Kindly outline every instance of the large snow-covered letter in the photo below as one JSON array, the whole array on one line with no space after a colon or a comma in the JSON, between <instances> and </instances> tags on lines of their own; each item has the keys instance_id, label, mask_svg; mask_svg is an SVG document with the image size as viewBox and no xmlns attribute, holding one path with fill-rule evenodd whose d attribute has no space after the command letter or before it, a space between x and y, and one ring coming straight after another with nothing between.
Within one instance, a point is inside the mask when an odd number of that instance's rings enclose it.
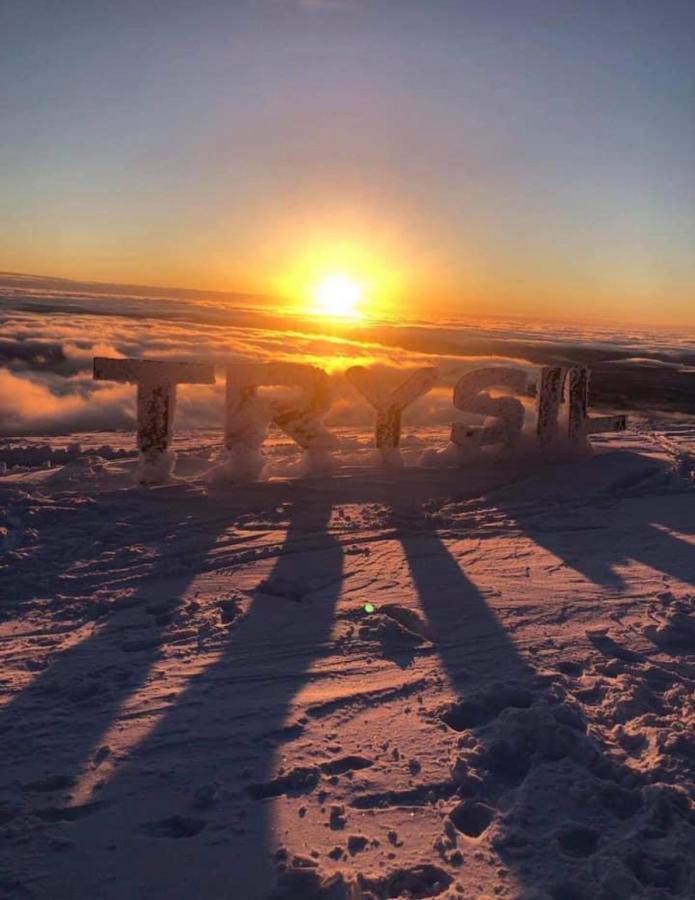
<instances>
[{"instance_id":1,"label":"large snow-covered letter","mask_svg":"<svg viewBox=\"0 0 695 900\"><path fill-rule=\"evenodd\" d=\"M451 441L463 451L475 451L486 445L502 444L507 447L513 446L520 436L524 420L524 406L516 397L506 396L492 397L485 388L507 388L516 393L525 393L528 386L528 374L521 368L499 366L477 369L463 374L454 387L453 404L461 411L494 418L495 422L478 426L456 423L452 426Z\"/></svg>"},{"instance_id":2,"label":"large snow-covered letter","mask_svg":"<svg viewBox=\"0 0 695 900\"><path fill-rule=\"evenodd\" d=\"M337 447L337 440L325 427L323 419L330 406L331 392L330 380L324 371L314 366L282 362L263 364L237 364L228 366L226 372L226 397L225 442L228 458L215 477L232 480L252 480L260 474L264 464L260 450L271 421L297 442L304 451L306 467L312 471L329 469L332 464L331 452ZM265 400L257 394L259 387L274 387L299 388L300 397L292 400Z\"/></svg>"},{"instance_id":3,"label":"large snow-covered letter","mask_svg":"<svg viewBox=\"0 0 695 900\"><path fill-rule=\"evenodd\" d=\"M394 390L387 394L377 382L377 376L362 366L355 366L347 370L346 375L348 380L376 410L375 443L381 454L384 465L401 465L402 461L399 449L402 413L405 408L430 391L436 383L438 372L435 367L423 367L414 372Z\"/></svg>"},{"instance_id":4,"label":"large snow-covered letter","mask_svg":"<svg viewBox=\"0 0 695 900\"><path fill-rule=\"evenodd\" d=\"M558 422L560 405L563 401L565 381L569 381L569 409L567 421L567 439L572 447L579 449L588 449L588 435L595 433L626 430L627 419L624 415L593 417L588 417L589 368L576 366L567 368L559 367L542 367L537 403L537 436L543 447L548 448L556 442L559 436L559 426Z\"/></svg>"},{"instance_id":5,"label":"large snow-covered letter","mask_svg":"<svg viewBox=\"0 0 695 900\"><path fill-rule=\"evenodd\" d=\"M536 432L538 440L545 449L557 439L559 425L558 421L560 406L563 401L563 395L567 369L560 367L542 367L537 395L537 419Z\"/></svg>"},{"instance_id":6,"label":"large snow-covered letter","mask_svg":"<svg viewBox=\"0 0 695 900\"><path fill-rule=\"evenodd\" d=\"M140 452L140 459L137 471L137 480L142 483L153 483L167 480L172 470L175 457L170 447L176 401L176 384L215 384L214 366L200 363L104 358L98 357L93 360L93 379L132 383L137 384L137 445Z\"/></svg>"}]
</instances>

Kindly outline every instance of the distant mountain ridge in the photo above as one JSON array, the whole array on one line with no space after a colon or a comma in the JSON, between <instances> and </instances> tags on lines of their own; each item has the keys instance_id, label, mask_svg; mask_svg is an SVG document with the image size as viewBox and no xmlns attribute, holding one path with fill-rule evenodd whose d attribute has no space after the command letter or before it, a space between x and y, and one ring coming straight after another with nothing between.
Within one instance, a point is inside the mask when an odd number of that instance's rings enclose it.
<instances>
[{"instance_id":1,"label":"distant mountain ridge","mask_svg":"<svg viewBox=\"0 0 695 900\"><path fill-rule=\"evenodd\" d=\"M205 290L199 289L81 280L52 276L0 271L0 287L28 290L63 291L78 293L150 297L158 299L170 299L205 300L242 305L278 304L281 299L259 294Z\"/></svg>"}]
</instances>

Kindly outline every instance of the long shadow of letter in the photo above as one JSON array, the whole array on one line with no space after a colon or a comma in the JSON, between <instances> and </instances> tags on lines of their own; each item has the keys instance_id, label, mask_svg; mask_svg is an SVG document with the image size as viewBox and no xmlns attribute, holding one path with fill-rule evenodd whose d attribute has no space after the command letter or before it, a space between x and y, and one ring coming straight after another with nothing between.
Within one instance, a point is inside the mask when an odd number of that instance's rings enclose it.
<instances>
[{"instance_id":1,"label":"long shadow of letter","mask_svg":"<svg viewBox=\"0 0 695 900\"><path fill-rule=\"evenodd\" d=\"M311 665L328 650L335 605L342 585L343 553L327 530L332 505L320 498L308 504L300 499L293 507L285 541L277 561L240 622L232 626L229 638L216 661L190 679L165 714L97 795L106 805L93 820L92 829L80 827L79 838L89 857L80 871L56 864L53 896L70 897L97 896L98 885L117 880L119 896L176 898L233 896L250 900L267 896L275 876L271 853L278 840L273 820L277 799L284 794L311 793L318 779L310 757L303 759L301 719L291 719L292 700L310 678ZM190 878L180 876L181 868L167 866L172 853L192 858ZM121 850L116 838L110 854L104 854L98 840L125 833L130 837ZM297 741L292 753L292 766L282 769L282 748L290 741Z\"/></svg>"}]
</instances>

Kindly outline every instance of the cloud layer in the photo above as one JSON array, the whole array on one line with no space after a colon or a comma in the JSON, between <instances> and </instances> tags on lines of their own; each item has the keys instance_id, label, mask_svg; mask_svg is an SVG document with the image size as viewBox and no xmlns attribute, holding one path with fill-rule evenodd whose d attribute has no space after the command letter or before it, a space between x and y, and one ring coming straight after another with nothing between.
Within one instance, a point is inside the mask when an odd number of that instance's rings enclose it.
<instances>
[{"instance_id":1,"label":"cloud layer","mask_svg":"<svg viewBox=\"0 0 695 900\"><path fill-rule=\"evenodd\" d=\"M564 326L542 328L507 322L450 323L406 325L374 323L338 332L328 321L304 320L248 308L216 306L209 300L153 298L98 292L21 289L0 285L0 434L6 436L50 434L134 428L134 388L93 381L90 374L94 355L208 361L218 365L218 383L213 387L182 387L177 418L181 428L221 426L223 413L223 367L228 363L254 361L287 361L311 363L328 370L333 383L334 398L328 421L331 425L370 426L373 416L369 406L344 379L344 370L353 364L377 367L387 383L397 384L408 368L435 364L441 372L438 387L415 404L406 417L412 424L445 425L452 421L451 387L462 372L480 366L510 362L533 369L544 363L583 362L612 371L614 380L638 368L646 373L665 372L667 378L691 379L695 355L692 343L667 336L640 334L621 339L609 331L573 334Z\"/></svg>"}]
</instances>

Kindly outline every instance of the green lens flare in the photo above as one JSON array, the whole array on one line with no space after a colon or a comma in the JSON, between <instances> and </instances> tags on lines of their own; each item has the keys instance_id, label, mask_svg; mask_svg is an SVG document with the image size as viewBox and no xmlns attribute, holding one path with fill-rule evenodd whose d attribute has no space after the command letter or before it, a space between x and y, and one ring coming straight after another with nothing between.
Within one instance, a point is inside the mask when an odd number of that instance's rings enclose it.
<instances>
[{"instance_id":1,"label":"green lens flare","mask_svg":"<svg viewBox=\"0 0 695 900\"><path fill-rule=\"evenodd\" d=\"M369 614L373 613L376 611L376 607L371 603L370 604L369 602L364 604L364 611Z\"/></svg>"}]
</instances>

